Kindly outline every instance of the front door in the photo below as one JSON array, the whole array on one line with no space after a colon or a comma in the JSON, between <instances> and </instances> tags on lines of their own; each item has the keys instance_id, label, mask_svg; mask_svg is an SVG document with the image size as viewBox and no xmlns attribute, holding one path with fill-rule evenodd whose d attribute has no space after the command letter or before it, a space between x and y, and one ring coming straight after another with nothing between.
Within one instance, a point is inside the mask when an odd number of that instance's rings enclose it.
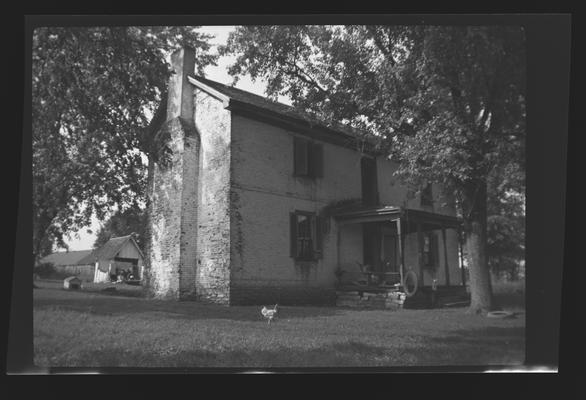
<instances>
[{"instance_id":1,"label":"front door","mask_svg":"<svg viewBox=\"0 0 586 400\"><path fill-rule=\"evenodd\" d=\"M396 235L385 234L383 237L383 252L382 257L384 269L384 272L399 272L397 250L397 239Z\"/></svg>"}]
</instances>

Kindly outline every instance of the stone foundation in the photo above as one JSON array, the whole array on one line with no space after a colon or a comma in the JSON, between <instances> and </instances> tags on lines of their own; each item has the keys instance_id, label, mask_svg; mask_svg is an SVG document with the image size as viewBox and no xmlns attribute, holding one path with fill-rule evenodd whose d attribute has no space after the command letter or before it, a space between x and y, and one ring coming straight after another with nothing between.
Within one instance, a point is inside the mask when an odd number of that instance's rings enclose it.
<instances>
[{"instance_id":1,"label":"stone foundation","mask_svg":"<svg viewBox=\"0 0 586 400\"><path fill-rule=\"evenodd\" d=\"M363 308L376 309L392 309L394 310L402 308L406 298L405 293L396 291L390 291L379 293L352 291L336 291L336 306L341 307Z\"/></svg>"}]
</instances>

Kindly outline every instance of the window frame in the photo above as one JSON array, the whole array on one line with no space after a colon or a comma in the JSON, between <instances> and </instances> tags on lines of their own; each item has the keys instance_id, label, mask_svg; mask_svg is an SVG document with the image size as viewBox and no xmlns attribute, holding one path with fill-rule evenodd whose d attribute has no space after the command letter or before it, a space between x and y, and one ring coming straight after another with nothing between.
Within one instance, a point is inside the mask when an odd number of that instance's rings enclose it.
<instances>
[{"instance_id":1,"label":"window frame","mask_svg":"<svg viewBox=\"0 0 586 400\"><path fill-rule=\"evenodd\" d=\"M317 213L313 212L298 210L290 213L290 256L296 261L316 261L322 257L322 219ZM308 220L309 237L305 231L304 236L300 236L299 223L299 216L305 216ZM300 250L305 246L309 247L309 251L301 255ZM300 245L300 243L306 243L304 244Z\"/></svg>"},{"instance_id":2,"label":"window frame","mask_svg":"<svg viewBox=\"0 0 586 400\"><path fill-rule=\"evenodd\" d=\"M300 177L312 179L323 178L323 144L315 142L309 139L296 136L293 136L293 175L296 177Z\"/></svg>"}]
</instances>

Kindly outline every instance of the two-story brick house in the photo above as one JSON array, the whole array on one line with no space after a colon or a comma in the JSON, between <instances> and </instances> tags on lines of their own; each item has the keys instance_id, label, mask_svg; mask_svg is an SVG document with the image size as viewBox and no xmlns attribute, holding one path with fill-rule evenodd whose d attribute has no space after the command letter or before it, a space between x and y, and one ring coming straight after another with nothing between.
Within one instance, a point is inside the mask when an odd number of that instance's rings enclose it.
<instances>
[{"instance_id":1,"label":"two-story brick house","mask_svg":"<svg viewBox=\"0 0 586 400\"><path fill-rule=\"evenodd\" d=\"M354 134L346 128L332 129L280 103L194 75L194 50L184 49L172 54L174 73L169 83L167 105L156 134L160 157L152 168L150 242L147 253L150 291L158 298L197 299L224 304L286 303L307 304L333 303L338 279L336 270L355 271L358 264L368 265L374 274L364 274L370 283L402 284L408 275L410 290L415 280L420 291L432 287L464 287L458 255L458 223L453 207L445 206L440 188L430 185L422 196L411 198L393 175L397 165L370 148L359 152Z\"/></svg>"}]
</instances>

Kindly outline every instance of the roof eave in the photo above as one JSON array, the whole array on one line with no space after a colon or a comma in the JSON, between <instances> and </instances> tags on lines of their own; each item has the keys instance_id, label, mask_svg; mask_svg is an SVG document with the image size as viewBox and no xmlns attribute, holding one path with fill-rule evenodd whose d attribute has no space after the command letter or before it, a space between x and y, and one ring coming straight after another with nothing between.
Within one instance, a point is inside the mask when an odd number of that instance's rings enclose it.
<instances>
[{"instance_id":1,"label":"roof eave","mask_svg":"<svg viewBox=\"0 0 586 400\"><path fill-rule=\"evenodd\" d=\"M226 108L233 112L242 114L255 119L308 135L314 138L345 147L357 150L357 138L347 133L333 129L321 124L308 121L302 118L287 115L263 108L234 99L230 99ZM366 154L377 154L374 146L367 144L363 150Z\"/></svg>"},{"instance_id":2,"label":"roof eave","mask_svg":"<svg viewBox=\"0 0 586 400\"><path fill-rule=\"evenodd\" d=\"M215 89L208 85L196 79L194 76L188 75L187 80L192 84L198 88L204 91L213 97L221 101L226 109L228 108L232 99L228 96Z\"/></svg>"},{"instance_id":3,"label":"roof eave","mask_svg":"<svg viewBox=\"0 0 586 400\"><path fill-rule=\"evenodd\" d=\"M238 112L257 119L310 135L318 139L357 150L356 141L356 137L345 132L328 127L318 122L312 122L299 117L287 115L235 99L210 86L202 82L192 75L188 75L188 81L195 86L218 100L222 101L224 108L233 112ZM370 154L374 155L378 153L373 144L367 143L363 150L364 153Z\"/></svg>"},{"instance_id":4,"label":"roof eave","mask_svg":"<svg viewBox=\"0 0 586 400\"><path fill-rule=\"evenodd\" d=\"M370 222L378 222L391 221L399 219L409 222L435 225L453 228L459 228L463 221L458 217L415 209L389 206L383 207L369 207L353 210L343 210L333 214L334 218L342 224L346 224Z\"/></svg>"}]
</instances>

